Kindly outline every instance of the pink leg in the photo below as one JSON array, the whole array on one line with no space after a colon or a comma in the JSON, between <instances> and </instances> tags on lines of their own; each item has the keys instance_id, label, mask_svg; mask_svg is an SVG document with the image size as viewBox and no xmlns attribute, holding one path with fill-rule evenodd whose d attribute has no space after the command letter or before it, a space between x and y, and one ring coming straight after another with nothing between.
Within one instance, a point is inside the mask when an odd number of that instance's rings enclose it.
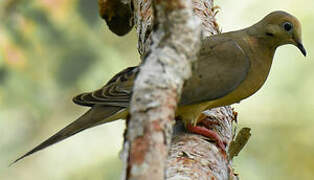
<instances>
[{"instance_id":1,"label":"pink leg","mask_svg":"<svg viewBox=\"0 0 314 180\"><path fill-rule=\"evenodd\" d=\"M187 125L187 130L190 132L197 134L199 134L214 140L216 141L218 147L224 152L225 152L225 146L223 142L216 132L212 130L208 129L204 127L198 126L194 126L190 124Z\"/></svg>"}]
</instances>

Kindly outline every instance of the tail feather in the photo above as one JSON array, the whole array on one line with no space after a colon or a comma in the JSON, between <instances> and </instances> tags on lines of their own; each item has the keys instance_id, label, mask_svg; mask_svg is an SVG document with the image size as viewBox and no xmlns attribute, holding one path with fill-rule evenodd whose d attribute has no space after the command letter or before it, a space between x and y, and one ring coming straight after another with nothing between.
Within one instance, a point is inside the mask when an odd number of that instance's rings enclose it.
<instances>
[{"instance_id":1,"label":"tail feather","mask_svg":"<svg viewBox=\"0 0 314 180\"><path fill-rule=\"evenodd\" d=\"M28 152L20 157L10 164L11 165L30 155L45 148L61 141L86 129L108 122L124 117L120 116L116 116L115 114L125 108L117 107L111 107L97 106L99 107L94 107L92 108L76 120L43 142ZM114 115L115 115L114 118L110 117Z\"/></svg>"}]
</instances>

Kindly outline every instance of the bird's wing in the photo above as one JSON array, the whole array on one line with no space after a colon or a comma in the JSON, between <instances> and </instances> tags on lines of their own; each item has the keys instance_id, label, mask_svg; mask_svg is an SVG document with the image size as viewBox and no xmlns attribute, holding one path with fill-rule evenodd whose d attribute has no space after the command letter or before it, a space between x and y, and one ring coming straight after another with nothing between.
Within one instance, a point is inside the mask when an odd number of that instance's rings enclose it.
<instances>
[{"instance_id":1,"label":"bird's wing","mask_svg":"<svg viewBox=\"0 0 314 180\"><path fill-rule=\"evenodd\" d=\"M218 35L219 36L214 36L204 40L203 43L202 48L199 53L198 59L195 63L193 72L193 76L188 80L186 82L183 89L183 92L180 103L182 105L187 105L199 103L217 99L231 92L238 87L238 86L247 76L249 70L250 64L249 58L244 51L236 41L230 38Z\"/></svg>"},{"instance_id":2,"label":"bird's wing","mask_svg":"<svg viewBox=\"0 0 314 180\"><path fill-rule=\"evenodd\" d=\"M139 66L134 66L136 67L131 67L127 68L114 76L105 86L100 89L97 90L89 93L84 93L77 96L73 98L73 102L77 104L85 106L89 106L91 107L97 105L109 106L128 107L131 95L134 82L136 76L139 71Z\"/></svg>"}]
</instances>

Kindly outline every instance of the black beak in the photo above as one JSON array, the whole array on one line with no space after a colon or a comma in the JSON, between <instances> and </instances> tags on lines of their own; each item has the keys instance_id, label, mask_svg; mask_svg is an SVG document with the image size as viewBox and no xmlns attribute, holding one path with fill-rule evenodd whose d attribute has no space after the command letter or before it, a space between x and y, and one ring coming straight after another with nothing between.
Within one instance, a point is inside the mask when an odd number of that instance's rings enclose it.
<instances>
[{"instance_id":1,"label":"black beak","mask_svg":"<svg viewBox=\"0 0 314 180\"><path fill-rule=\"evenodd\" d=\"M297 43L297 46L300 51L301 51L304 56L306 56L306 54L307 54L305 49L302 43Z\"/></svg>"}]
</instances>

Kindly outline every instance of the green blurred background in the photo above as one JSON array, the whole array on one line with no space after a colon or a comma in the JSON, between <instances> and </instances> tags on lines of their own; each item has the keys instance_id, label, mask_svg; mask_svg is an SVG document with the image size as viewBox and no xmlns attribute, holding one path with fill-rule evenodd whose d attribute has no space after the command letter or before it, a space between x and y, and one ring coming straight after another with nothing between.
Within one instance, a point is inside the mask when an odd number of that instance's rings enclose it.
<instances>
[{"instance_id":1,"label":"green blurred background","mask_svg":"<svg viewBox=\"0 0 314 180\"><path fill-rule=\"evenodd\" d=\"M88 130L25 159L9 168L9 163L78 117L86 108L74 105L71 100L74 95L101 87L106 81L121 69L138 63L136 35L134 31L123 37L118 37L111 33L98 15L97 0L1 0L0 5L0 180L54 180L119 179L122 166L119 155L123 139L124 121L118 121ZM303 40L309 56L303 59L302 54L293 46L285 46L278 49L269 78L262 90L252 97L234 106L239 113L239 127L247 126L252 128L252 136L247 146L234 161L234 167L242 179L247 180L314 179L314 78L313 63L310 50L314 48L314 0L250 0L234 1L222 0L215 3L222 8L217 16L222 32L243 28L256 22L273 10L285 10L297 16L303 25Z\"/></svg>"}]
</instances>

